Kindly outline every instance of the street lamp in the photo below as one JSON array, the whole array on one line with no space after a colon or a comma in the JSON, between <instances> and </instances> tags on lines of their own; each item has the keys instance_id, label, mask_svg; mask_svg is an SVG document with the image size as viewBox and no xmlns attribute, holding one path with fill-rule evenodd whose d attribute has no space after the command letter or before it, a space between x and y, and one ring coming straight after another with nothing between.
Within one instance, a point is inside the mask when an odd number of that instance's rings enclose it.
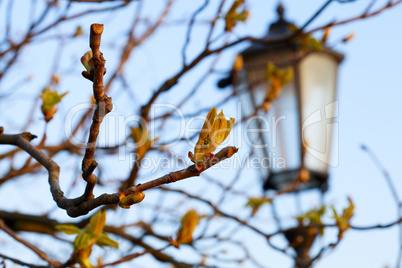
<instances>
[{"instance_id":1,"label":"street lamp","mask_svg":"<svg viewBox=\"0 0 402 268\"><path fill-rule=\"evenodd\" d=\"M327 188L328 170L329 165L336 165L337 159L330 158L333 133L338 129L335 120L337 112L336 90L338 67L344 56L319 43L311 37L300 35L303 37L289 39L285 42L272 42L268 45L263 42L253 42L251 46L241 53L243 61L243 67L232 80L236 94L240 96L243 113L246 117L250 117L245 125L248 129L248 137L251 141L257 155L266 160L261 162L261 172L264 179L264 190L270 189L288 192L317 188L324 192ZM270 103L268 113L262 110L269 85L266 73L269 62L279 68L291 68L293 72L293 79L288 83L284 85L278 97ZM272 40L291 35L296 30L295 26L284 19L284 8L279 4L277 11L279 19L270 26L266 38ZM316 41L320 47L308 47L311 40Z\"/></svg>"}]
</instances>

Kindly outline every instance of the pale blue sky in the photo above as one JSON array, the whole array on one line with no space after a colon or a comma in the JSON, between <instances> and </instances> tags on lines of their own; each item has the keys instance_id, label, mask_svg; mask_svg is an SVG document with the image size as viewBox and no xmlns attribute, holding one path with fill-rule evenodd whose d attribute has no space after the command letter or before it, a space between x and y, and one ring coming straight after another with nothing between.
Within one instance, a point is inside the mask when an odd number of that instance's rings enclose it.
<instances>
[{"instance_id":1,"label":"pale blue sky","mask_svg":"<svg viewBox=\"0 0 402 268\"><path fill-rule=\"evenodd\" d=\"M355 203L356 209L352 224L362 226L393 222L397 217L395 203L380 171L360 148L360 144L365 144L375 152L392 178L398 192L402 197L402 185L400 163L402 128L400 120L402 113L401 49L402 43L402 6L399 5L374 17L335 27L330 35L329 44L334 44L351 33L355 32L355 38L347 44L338 44L333 48L345 54L345 59L339 69L338 99L339 103L339 166L331 169L330 188L325 198L326 202L340 208L346 205L346 199L349 195ZM116 108L114 116L127 116L137 111L126 109L126 105L143 103L164 80L177 72L182 65L180 51L184 39L185 27L173 25L166 26L145 44L137 48L126 70L136 99L114 95L116 87L111 92ZM398 227L374 231L348 231L340 245L330 254L317 263L316 268L355 267L394 267L398 251ZM53 60L59 45L53 41L36 44L33 48L23 51L27 57L18 62L19 73L35 75L32 82L17 92L24 93L8 100L7 105L27 105L49 81L47 75L53 66ZM114 38L126 28L127 18L134 12L132 7L118 16L88 16L77 22L64 24L51 34L73 32L74 26L82 25L87 29L92 22L105 23L102 45L109 70L114 70L121 43ZM251 14L247 23L239 25L235 31L236 35L262 36L266 31L268 24L276 19L275 10L278 1L249 0L248 4ZM80 79L81 66L77 60L71 66L60 66L65 73L59 91L70 91L60 108L60 113L64 114L77 103L86 102L90 93L90 82ZM357 16L364 11L368 1L361 0L350 4L332 3L308 29L336 20ZM259 261L270 267L291 267L292 261L266 247L266 242L262 239L251 236L246 232L243 237ZM219 75L206 80L191 102L183 108L187 114L219 102L230 90L215 94L214 87ZM286 9L285 17L300 26L322 5L323 1L289 1L283 1ZM187 76L170 92L157 100L162 103L175 103L183 97L182 92L188 92L211 63L209 58ZM37 190L28 197L37 211L44 212L53 206L45 179L46 175L41 174L43 182L35 184ZM30 110L0 110L0 124L12 132L18 132ZM0 209L18 209L24 212L32 212L32 207L26 206L22 200L17 200L10 206L5 204L10 197L17 194L12 183L0 187ZM65 57L59 61L77 59L88 49L86 36L65 45L64 49ZM167 21L185 18L204 1L191 1L180 0L175 4L172 15ZM188 55L189 59L199 52L206 31L202 24L194 28ZM218 65L221 70L229 69L235 55L248 45L243 44L225 52ZM278 201L279 212L289 218L294 205L293 199L283 198ZM12 87L21 77L11 75L0 81L0 90L12 91ZM251 171L247 177L255 177L252 183L244 182L239 183L239 188L250 187L250 191L258 193L258 172ZM308 193L302 198L304 210L317 206L318 200L314 194ZM268 230L273 231L272 216L263 214L256 224ZM151 4L146 2L145 10L151 17L158 13L163 0ZM63 119L58 117L50 126L54 132L63 133ZM234 101L223 107L228 116L237 116L236 105ZM104 174L114 178L124 176L126 172L104 168ZM21 17L29 12L24 0L16 0ZM74 167L74 162L60 155L62 170ZM29 131L41 135L44 122L39 120ZM226 203L228 211L236 211L235 206L242 206L243 200ZM181 182L178 188L188 189L196 185L193 180ZM74 174L62 175L62 187L67 187ZM215 169L207 174L216 177L225 176L225 172ZM134 215L120 212L116 215L126 220L132 220ZM205 10L199 18L211 19L211 10ZM124 133L113 133L107 138L112 142L115 137L124 137ZM175 150L184 157L187 149L180 146ZM328 231L328 241L333 241L336 234L332 231ZM62 219L65 215L64 210L52 214ZM383 5L386 1L376 1L373 10ZM144 178L154 178L156 173L144 173ZM4 14L5 6L0 2L0 18ZM179 254L191 258L191 254L183 249ZM149 193L146 200L152 203L153 193ZM79 194L82 189L82 185L71 194ZM58 139L49 134L49 143ZM16 35L23 27L21 19L20 29L15 29ZM140 207L133 211L144 212L144 208ZM41 200L37 193L42 193L45 200ZM254 267L249 262L243 267ZM128 167L127 161L120 165ZM215 192L211 189L212 200ZM40 119L39 111L36 119Z\"/></svg>"}]
</instances>

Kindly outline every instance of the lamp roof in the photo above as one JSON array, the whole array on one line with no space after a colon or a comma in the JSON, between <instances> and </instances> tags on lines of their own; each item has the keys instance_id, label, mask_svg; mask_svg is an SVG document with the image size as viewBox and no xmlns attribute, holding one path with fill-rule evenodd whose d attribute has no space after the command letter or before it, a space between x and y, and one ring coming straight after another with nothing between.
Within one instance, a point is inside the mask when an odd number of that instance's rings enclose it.
<instances>
[{"instance_id":1,"label":"lamp roof","mask_svg":"<svg viewBox=\"0 0 402 268\"><path fill-rule=\"evenodd\" d=\"M281 2L276 9L278 17L276 21L269 25L266 35L262 39L273 41L268 44L263 42L253 42L250 47L246 49L241 53L244 57L256 55L259 53L273 52L277 55L278 50L287 50L293 53L299 54L299 46L301 45L296 42L289 41L288 36L290 39L291 35L299 28L295 24L285 19L284 15L285 11L284 7ZM340 62L344 59L344 55L329 48L324 46L322 52L329 54L333 56Z\"/></svg>"}]
</instances>

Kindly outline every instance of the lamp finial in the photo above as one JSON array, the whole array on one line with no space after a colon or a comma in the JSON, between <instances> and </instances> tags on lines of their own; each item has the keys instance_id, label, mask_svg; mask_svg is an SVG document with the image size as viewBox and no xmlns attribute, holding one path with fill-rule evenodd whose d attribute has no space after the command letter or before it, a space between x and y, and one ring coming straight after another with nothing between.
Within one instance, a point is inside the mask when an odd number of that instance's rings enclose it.
<instances>
[{"instance_id":1,"label":"lamp finial","mask_svg":"<svg viewBox=\"0 0 402 268\"><path fill-rule=\"evenodd\" d=\"M280 19L283 19L283 15L285 10L283 4L281 3L280 2L276 10L278 15Z\"/></svg>"}]
</instances>

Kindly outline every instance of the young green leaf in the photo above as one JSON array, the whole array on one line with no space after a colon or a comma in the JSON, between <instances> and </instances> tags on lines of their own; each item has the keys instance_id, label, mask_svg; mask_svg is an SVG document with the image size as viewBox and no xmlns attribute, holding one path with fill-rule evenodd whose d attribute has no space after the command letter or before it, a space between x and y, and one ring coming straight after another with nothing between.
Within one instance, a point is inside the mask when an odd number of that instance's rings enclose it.
<instances>
[{"instance_id":1,"label":"young green leaf","mask_svg":"<svg viewBox=\"0 0 402 268\"><path fill-rule=\"evenodd\" d=\"M248 201L245 206L247 207L251 207L252 209L251 217L252 216L254 216L262 205L268 204L272 202L272 199L264 197L250 197Z\"/></svg>"},{"instance_id":2,"label":"young green leaf","mask_svg":"<svg viewBox=\"0 0 402 268\"><path fill-rule=\"evenodd\" d=\"M238 21L245 22L249 16L249 11L245 8L244 4L244 0L235 0L232 5L231 7L225 16L225 31L229 32L233 31L232 30L236 25Z\"/></svg>"},{"instance_id":3,"label":"young green leaf","mask_svg":"<svg viewBox=\"0 0 402 268\"><path fill-rule=\"evenodd\" d=\"M55 229L61 232L65 233L69 235L77 234L81 232L81 231L77 226L73 225L58 225L54 227L56 228Z\"/></svg>"},{"instance_id":4,"label":"young green leaf","mask_svg":"<svg viewBox=\"0 0 402 268\"><path fill-rule=\"evenodd\" d=\"M235 118L230 118L230 120L226 120L222 110L218 116L217 114L217 110L214 106L209 112L201 130L199 136L197 143L194 149L194 154L189 152L190 159L194 162L197 169L201 170L204 165L205 160L209 158L213 157L213 153L216 149L228 136L235 122Z\"/></svg>"},{"instance_id":5,"label":"young green leaf","mask_svg":"<svg viewBox=\"0 0 402 268\"><path fill-rule=\"evenodd\" d=\"M60 95L59 94L56 90L52 91L49 86L42 91L41 96L40 96L43 102L41 108L42 113L45 117L45 121L48 122L52 119L54 115L57 111L57 105L68 92L66 92Z\"/></svg>"},{"instance_id":6,"label":"young green leaf","mask_svg":"<svg viewBox=\"0 0 402 268\"><path fill-rule=\"evenodd\" d=\"M84 32L81 26L77 26L76 30L73 36L73 37L77 37L83 35Z\"/></svg>"},{"instance_id":7,"label":"young green leaf","mask_svg":"<svg viewBox=\"0 0 402 268\"><path fill-rule=\"evenodd\" d=\"M74 241L73 245L75 250L87 250L89 247L89 250L96 241L94 240L93 239L91 234L84 232L79 234L78 235Z\"/></svg>"},{"instance_id":8,"label":"young green leaf","mask_svg":"<svg viewBox=\"0 0 402 268\"><path fill-rule=\"evenodd\" d=\"M314 224L318 224L318 225L322 224L322 217L325 213L326 211L326 207L324 206L319 207L321 208L311 210L307 212L296 217L300 224L305 225ZM324 233L324 228L319 228L319 234L322 236Z\"/></svg>"},{"instance_id":9,"label":"young green leaf","mask_svg":"<svg viewBox=\"0 0 402 268\"><path fill-rule=\"evenodd\" d=\"M92 247L96 244L101 247L108 246L118 248L119 244L115 241L108 237L103 231L105 225L106 217L106 211L100 210L91 217L89 223L84 229L80 229L73 225L57 225L55 228L60 231L69 234L78 234L73 243L74 251L72 259L83 267L91 268L92 266L89 260L89 255L90 257L92 251Z\"/></svg>"},{"instance_id":10,"label":"young green leaf","mask_svg":"<svg viewBox=\"0 0 402 268\"><path fill-rule=\"evenodd\" d=\"M199 216L195 210L191 208L182 218L181 223L182 225L177 234L177 242L180 244L189 244L192 242L193 238L193 233L196 228L198 224Z\"/></svg>"},{"instance_id":11,"label":"young green leaf","mask_svg":"<svg viewBox=\"0 0 402 268\"><path fill-rule=\"evenodd\" d=\"M349 199L348 197L349 205L349 206L343 209L342 215L339 215L334 207L332 207L332 208L334 215L333 217L336 221L336 225L338 226L338 235L339 239L343 239L343 233L350 228L350 221L354 214L354 209L355 207L353 202L350 197Z\"/></svg>"},{"instance_id":12,"label":"young green leaf","mask_svg":"<svg viewBox=\"0 0 402 268\"><path fill-rule=\"evenodd\" d=\"M273 62L268 62L266 70L266 77L269 84L264 102L263 107L266 112L269 110L270 104L272 101L278 98L284 85L292 81L294 76L294 72L292 66L285 69L281 69L275 66Z\"/></svg>"},{"instance_id":13,"label":"young green leaf","mask_svg":"<svg viewBox=\"0 0 402 268\"><path fill-rule=\"evenodd\" d=\"M103 232L104 224L105 226L106 216L106 212L101 210L98 211L98 212L93 215L90 219L89 225L85 228L87 228L87 232L91 234L99 234Z\"/></svg>"},{"instance_id":14,"label":"young green leaf","mask_svg":"<svg viewBox=\"0 0 402 268\"><path fill-rule=\"evenodd\" d=\"M115 241L110 238L107 234L103 233L97 235L97 240L96 244L101 247L108 246L116 248L120 247L119 246L119 244Z\"/></svg>"},{"instance_id":15,"label":"young green leaf","mask_svg":"<svg viewBox=\"0 0 402 268\"><path fill-rule=\"evenodd\" d=\"M323 46L322 43L315 38L311 36L308 39L308 45L310 50L315 51L321 51L323 50Z\"/></svg>"},{"instance_id":16,"label":"young green leaf","mask_svg":"<svg viewBox=\"0 0 402 268\"><path fill-rule=\"evenodd\" d=\"M80 263L81 267L87 268L91 268L93 267L89 260L89 258L87 258L81 257L79 260L79 265Z\"/></svg>"}]
</instances>

